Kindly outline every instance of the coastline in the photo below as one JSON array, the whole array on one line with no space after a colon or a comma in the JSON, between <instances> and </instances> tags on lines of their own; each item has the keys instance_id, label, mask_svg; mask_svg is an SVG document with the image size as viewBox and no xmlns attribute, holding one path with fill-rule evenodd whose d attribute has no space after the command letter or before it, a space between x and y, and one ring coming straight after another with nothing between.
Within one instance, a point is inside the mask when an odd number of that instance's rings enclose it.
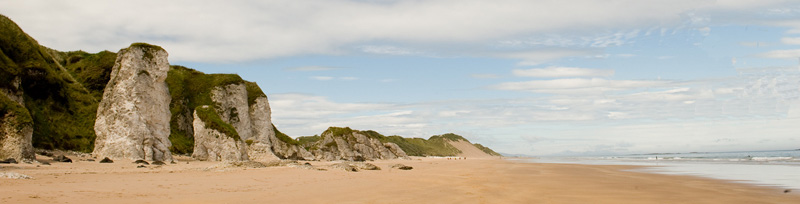
<instances>
[{"instance_id":1,"label":"coastline","mask_svg":"<svg viewBox=\"0 0 800 204\"><path fill-rule=\"evenodd\" d=\"M0 172L15 172L30 176L34 179L14 179L0 178L0 202L5 203L262 203L502 203L790 203L800 200L800 192L785 193L780 189L684 175L669 175L630 171L641 167L632 166L529 163L494 158L469 158L465 160L449 160L442 158L423 158L415 157L410 160L383 160L371 162L383 170L348 172L335 169L320 171L288 167L248 168L208 168L220 164L216 162L191 161L187 158L179 158L177 163L159 167L138 168L129 161L121 160L111 164L83 161L72 163L53 163L49 166L30 164L1 165ZM388 168L396 163L414 166L413 170L406 171ZM320 167L337 162L309 162L314 166Z\"/></svg>"}]
</instances>

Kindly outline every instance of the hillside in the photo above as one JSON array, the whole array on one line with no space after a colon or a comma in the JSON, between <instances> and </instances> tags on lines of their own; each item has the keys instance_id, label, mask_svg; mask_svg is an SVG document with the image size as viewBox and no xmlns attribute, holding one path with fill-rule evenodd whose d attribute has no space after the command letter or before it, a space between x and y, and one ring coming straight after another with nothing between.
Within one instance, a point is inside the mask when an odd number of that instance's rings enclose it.
<instances>
[{"instance_id":1,"label":"hillside","mask_svg":"<svg viewBox=\"0 0 800 204\"><path fill-rule=\"evenodd\" d=\"M35 40L26 34L13 22L5 16L0 15L0 60L0 87L7 96L17 95L21 98L26 110L30 113L33 125L33 147L49 149L63 149L87 152L92 150L95 137L93 128L98 101L97 88L93 89L86 87L96 87L101 84L103 79L97 81L97 77L88 76L87 73L102 75L102 71L95 71L105 69L109 58L96 55L109 55L113 53L100 53L96 54L80 53L84 58L77 57L79 53L63 53L51 50L38 44ZM62 59L71 58L73 64L93 64L89 67L78 68L74 66L77 72L72 73L66 69L62 63L68 62ZM89 73L81 71L92 69Z\"/></svg>"},{"instance_id":2,"label":"hillside","mask_svg":"<svg viewBox=\"0 0 800 204\"><path fill-rule=\"evenodd\" d=\"M332 133L333 135L356 134L364 135L370 138L374 138L383 143L393 143L400 147L408 156L461 156L476 157L499 156L499 154L488 148L479 144L473 144L463 137L459 135L451 133L440 135L434 135L427 139L419 138L407 138L399 136L385 136L375 131L371 130L361 131L357 130L353 130L348 127L331 127L323 133L323 137L327 133ZM321 136L307 136L303 137L298 137L296 141L302 146L311 150L322 148L326 145L319 142L322 138Z\"/></svg>"}]
</instances>

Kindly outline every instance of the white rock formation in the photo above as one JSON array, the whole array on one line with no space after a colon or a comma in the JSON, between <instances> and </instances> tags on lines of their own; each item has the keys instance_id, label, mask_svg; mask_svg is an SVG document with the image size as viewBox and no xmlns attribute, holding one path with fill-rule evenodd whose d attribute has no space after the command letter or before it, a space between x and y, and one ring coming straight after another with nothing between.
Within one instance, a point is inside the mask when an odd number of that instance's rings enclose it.
<instances>
[{"instance_id":1,"label":"white rock formation","mask_svg":"<svg viewBox=\"0 0 800 204\"><path fill-rule=\"evenodd\" d=\"M169 126L170 116L169 104L171 99L165 81L169 68L168 55L166 51L159 47L145 44L134 44L127 48L120 50L111 74L111 78L104 90L103 97L98 108L95 129L97 137L93 154L99 157L124 158L135 160L161 161L170 162L174 160L168 148L172 145L168 139L170 132Z\"/></svg>"},{"instance_id":2,"label":"white rock formation","mask_svg":"<svg viewBox=\"0 0 800 204\"><path fill-rule=\"evenodd\" d=\"M247 138L243 138L248 145L248 153L251 160L262 161L279 159L273 152L273 144L269 138L275 138L275 131L271 119L271 111L267 97L258 97L255 101L249 108L249 112L252 132L251 137Z\"/></svg>"},{"instance_id":3,"label":"white rock formation","mask_svg":"<svg viewBox=\"0 0 800 204\"><path fill-rule=\"evenodd\" d=\"M248 105L248 95L245 83L233 84L220 87L215 87L211 92L211 99L217 106L216 112L223 121L233 126L236 130L240 137L247 145L246 151L249 159L259 161L265 161L281 159L314 159L313 155L301 147L285 143L277 138L274 127L271 121L271 112L267 97L263 96L256 98L252 104Z\"/></svg>"},{"instance_id":4,"label":"white rock formation","mask_svg":"<svg viewBox=\"0 0 800 204\"><path fill-rule=\"evenodd\" d=\"M204 121L199 117L195 109L193 122L195 143L194 146L194 150L192 157L199 160L208 161L244 161L249 160L245 143L241 139L237 140L230 136L211 128L207 128L206 123L211 121ZM208 106L198 107L199 108L209 108Z\"/></svg>"},{"instance_id":5,"label":"white rock formation","mask_svg":"<svg viewBox=\"0 0 800 204\"><path fill-rule=\"evenodd\" d=\"M337 160L360 161L382 159L391 159L402 158L407 159L408 157L406 153L394 143L382 143L377 139L368 137L362 134L357 131L353 131L344 135L335 135L328 131L321 135L321 140L314 145L317 147L313 152L317 159L330 161Z\"/></svg>"},{"instance_id":6,"label":"white rock formation","mask_svg":"<svg viewBox=\"0 0 800 204\"><path fill-rule=\"evenodd\" d=\"M25 120L30 120L30 117L21 104L1 93L0 94L0 103L1 103L7 106L4 114L0 115L0 161L9 158L13 158L19 161L31 161L35 159L34 150L32 146L32 135L33 131L32 122L25 122ZM26 112L19 112L14 110L20 110Z\"/></svg>"},{"instance_id":7,"label":"white rock formation","mask_svg":"<svg viewBox=\"0 0 800 204\"><path fill-rule=\"evenodd\" d=\"M211 98L213 102L217 104L217 113L223 121L233 126L236 130L242 139L249 139L251 136L253 131L251 127L252 125L250 118L247 96L247 91L244 83L237 84L232 84L220 87L214 87L211 91Z\"/></svg>"}]
</instances>

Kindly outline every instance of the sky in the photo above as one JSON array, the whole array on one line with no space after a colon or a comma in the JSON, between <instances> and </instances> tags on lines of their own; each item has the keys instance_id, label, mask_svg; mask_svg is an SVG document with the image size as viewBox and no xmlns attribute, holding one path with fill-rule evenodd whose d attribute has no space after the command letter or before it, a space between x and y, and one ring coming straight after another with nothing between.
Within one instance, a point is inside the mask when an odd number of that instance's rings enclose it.
<instances>
[{"instance_id":1,"label":"sky","mask_svg":"<svg viewBox=\"0 0 800 204\"><path fill-rule=\"evenodd\" d=\"M0 0L0 13L10 18L41 44L58 50L117 51L137 41L160 45L168 51L170 64L187 66L207 73L234 73L259 84L269 97L274 125L292 137L318 135L330 126L346 126L361 130L374 130L383 134L425 138L451 132L504 153L535 155L598 155L666 152L691 152L800 149L800 1L757 0L672 0L658 1L622 0L496 0L488 1L462 0L396 1L392 0L158 1L84 1Z\"/></svg>"}]
</instances>

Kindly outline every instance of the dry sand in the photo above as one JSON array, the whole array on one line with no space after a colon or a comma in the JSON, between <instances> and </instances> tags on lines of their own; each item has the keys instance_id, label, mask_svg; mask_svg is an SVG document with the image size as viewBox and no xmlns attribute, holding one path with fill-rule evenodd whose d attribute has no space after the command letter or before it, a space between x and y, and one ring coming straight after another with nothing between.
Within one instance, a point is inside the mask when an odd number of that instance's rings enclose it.
<instances>
[{"instance_id":1,"label":"dry sand","mask_svg":"<svg viewBox=\"0 0 800 204\"><path fill-rule=\"evenodd\" d=\"M419 158L371 162L383 170L352 172L334 169L320 171L288 167L250 168L208 168L220 163L191 161L187 164L188 158L181 157L179 163L158 167L138 168L129 161L116 161L112 164L83 161L72 163L53 163L49 166L32 164L1 164L0 172L15 172L30 176L34 179L16 179L0 178L0 203L258 203L800 203L800 193L783 193L784 189L761 187L688 176L664 175L625 171L636 167L626 166L597 166L591 165L523 163L494 158L468 158L464 160L449 160L441 158ZM407 171L387 167L396 162L415 167ZM320 168L332 162L310 162Z\"/></svg>"}]
</instances>

